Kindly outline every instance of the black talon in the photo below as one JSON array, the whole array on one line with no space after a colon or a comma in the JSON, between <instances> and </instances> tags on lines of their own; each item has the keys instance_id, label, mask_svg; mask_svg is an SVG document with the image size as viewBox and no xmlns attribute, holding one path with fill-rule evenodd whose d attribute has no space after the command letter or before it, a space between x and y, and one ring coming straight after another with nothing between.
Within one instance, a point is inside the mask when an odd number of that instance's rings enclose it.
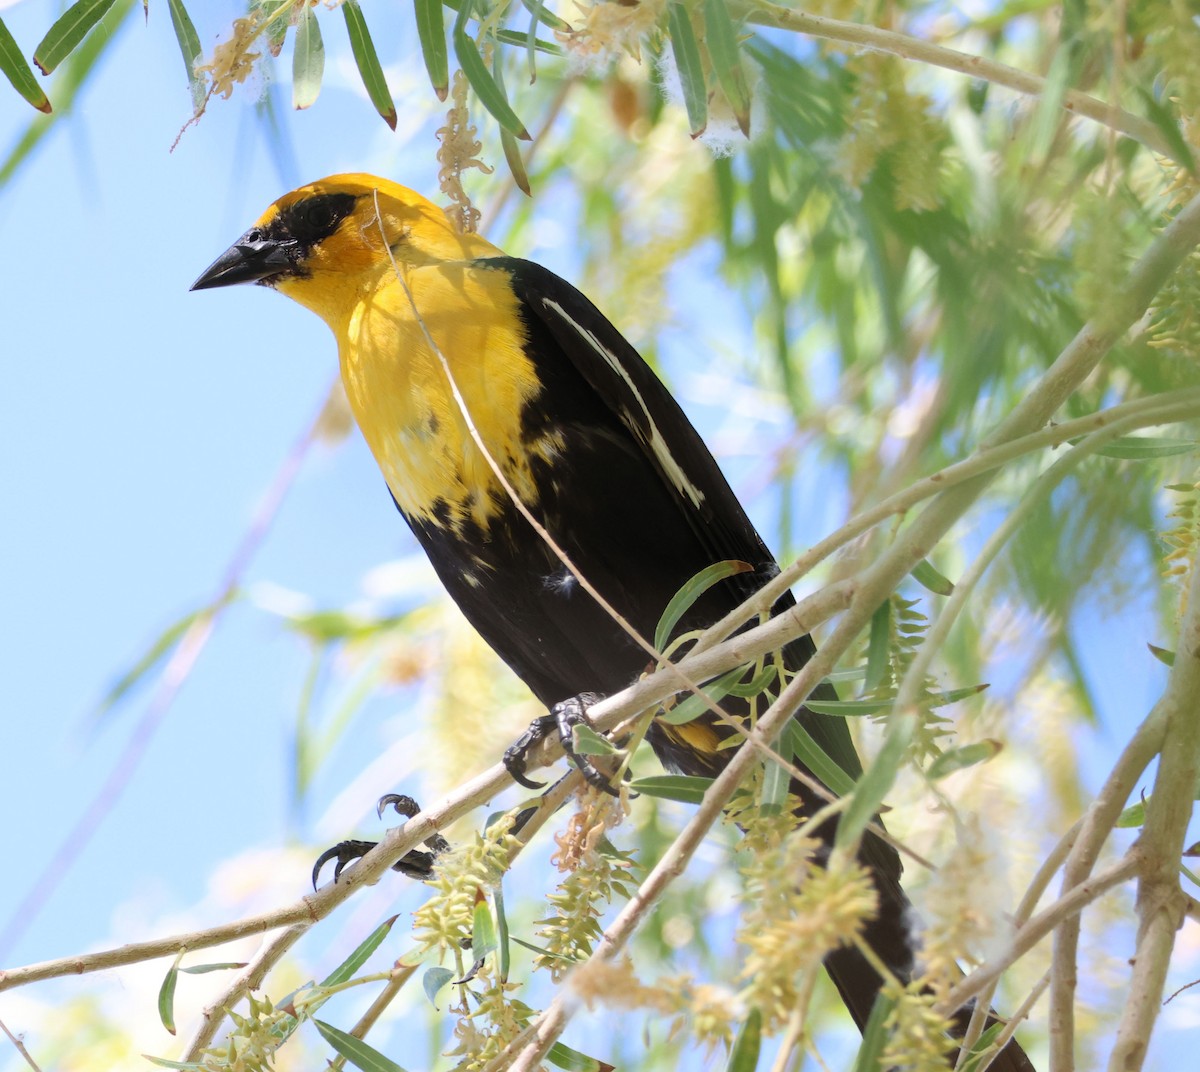
<instances>
[{"instance_id":1,"label":"black talon","mask_svg":"<svg viewBox=\"0 0 1200 1072\"><path fill-rule=\"evenodd\" d=\"M392 865L392 869L418 880L427 880L433 876L433 866L437 856L450 850L450 843L439 834L433 833L423 841L431 851L411 850L402 858ZM345 840L323 852L314 865L312 875L313 887L317 888L321 868L331 860L336 860L333 881L337 882L342 872L347 865L363 857L379 843L371 841ZM391 805L402 817L411 818L420 812L420 807L414 799L406 795L396 794L387 794L377 803L377 812L381 818L384 810Z\"/></svg>"},{"instance_id":2,"label":"black talon","mask_svg":"<svg viewBox=\"0 0 1200 1072\"><path fill-rule=\"evenodd\" d=\"M525 776L528 754L538 744L549 736L552 731L557 729L557 720L551 715L546 715L535 720L514 744L507 749L502 758L502 763L514 781L526 788L536 791L545 788L547 783L534 781Z\"/></svg>"},{"instance_id":3,"label":"black talon","mask_svg":"<svg viewBox=\"0 0 1200 1072\"><path fill-rule=\"evenodd\" d=\"M601 699L597 694L583 693L553 705L549 714L534 721L525 732L504 754L503 763L512 778L526 788L537 790L544 788L546 784L535 782L525 777L526 764L529 752L552 733L556 734L565 753L590 785L612 795L618 795L609 778L587 757L576 752L574 744L574 730L577 725L592 727L586 708Z\"/></svg>"}]
</instances>

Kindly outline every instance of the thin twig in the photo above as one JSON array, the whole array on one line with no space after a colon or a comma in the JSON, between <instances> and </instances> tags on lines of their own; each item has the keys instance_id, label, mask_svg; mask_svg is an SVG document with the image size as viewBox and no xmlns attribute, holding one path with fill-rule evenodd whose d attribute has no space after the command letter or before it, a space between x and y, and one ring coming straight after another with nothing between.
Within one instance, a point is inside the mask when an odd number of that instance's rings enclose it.
<instances>
[{"instance_id":1,"label":"thin twig","mask_svg":"<svg viewBox=\"0 0 1200 1072\"><path fill-rule=\"evenodd\" d=\"M22 1039L12 1033L4 1022L0 1019L0 1028L16 1049L20 1055L28 1065L34 1072L41 1072L40 1067L29 1052Z\"/></svg>"},{"instance_id":2,"label":"thin twig","mask_svg":"<svg viewBox=\"0 0 1200 1072\"><path fill-rule=\"evenodd\" d=\"M797 32L823 39L868 50L884 52L953 71L1011 89L1021 94L1040 97L1046 92L1047 84L1044 78L990 59L948 48L902 33L797 11L763 0L738 0L730 9L746 16L749 22ZM1130 137L1163 156L1184 164L1154 124L1121 108L1075 90L1069 89L1062 94L1061 105L1064 110L1087 118Z\"/></svg>"}]
</instances>

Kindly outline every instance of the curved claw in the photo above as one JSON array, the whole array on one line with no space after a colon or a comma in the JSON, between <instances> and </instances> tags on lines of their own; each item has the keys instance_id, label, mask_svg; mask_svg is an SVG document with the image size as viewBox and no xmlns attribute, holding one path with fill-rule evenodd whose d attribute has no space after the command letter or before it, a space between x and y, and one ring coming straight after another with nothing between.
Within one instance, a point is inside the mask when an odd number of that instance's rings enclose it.
<instances>
[{"instance_id":1,"label":"curved claw","mask_svg":"<svg viewBox=\"0 0 1200 1072\"><path fill-rule=\"evenodd\" d=\"M382 819L384 811L390 806L399 814L407 818L411 818L419 813L420 807L412 797L402 794L390 793L381 797L377 803L377 816Z\"/></svg>"},{"instance_id":2,"label":"curved claw","mask_svg":"<svg viewBox=\"0 0 1200 1072\"><path fill-rule=\"evenodd\" d=\"M587 713L587 707L601 699L596 694L584 693L554 705L550 716L554 721L563 749L589 785L612 796L619 796L619 791L613 787L611 778L598 768L589 757L575 751L573 730L577 726L593 727Z\"/></svg>"},{"instance_id":3,"label":"curved claw","mask_svg":"<svg viewBox=\"0 0 1200 1072\"><path fill-rule=\"evenodd\" d=\"M312 873L312 882L315 890L318 886L320 873L324 865L331 860L336 860L333 878L335 885L346 866L365 855L376 846L375 842L348 840L340 842L321 854L314 865Z\"/></svg>"}]
</instances>

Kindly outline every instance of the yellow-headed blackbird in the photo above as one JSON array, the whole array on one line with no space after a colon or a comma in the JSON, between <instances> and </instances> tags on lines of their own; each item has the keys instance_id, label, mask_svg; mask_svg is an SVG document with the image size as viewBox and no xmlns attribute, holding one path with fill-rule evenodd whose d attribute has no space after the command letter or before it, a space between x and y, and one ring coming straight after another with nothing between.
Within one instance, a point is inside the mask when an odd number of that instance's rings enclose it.
<instances>
[{"instance_id":1,"label":"yellow-headed blackbird","mask_svg":"<svg viewBox=\"0 0 1200 1072\"><path fill-rule=\"evenodd\" d=\"M441 361L444 355L476 431L516 494L599 593L644 637L652 637L664 608L684 583L713 563L736 559L754 567L710 587L681 622L681 630L709 624L744 602L778 567L697 432L667 390L623 336L577 289L539 265L507 256L477 235L459 233L440 209L418 194L379 177L352 173L308 184L282 197L194 283L194 290L257 281L317 312L337 337L342 379L354 413L396 503L455 602L495 651L563 723L591 696L622 690L648 667L649 657L584 589L518 510L475 441ZM914 951L896 850L869 833L860 852L879 893L879 910L863 934L877 957L902 981L912 976ZM715 775L732 753L717 746L733 731L713 717L681 725L652 724L647 739L668 769L692 775ZM829 954L824 963L854 1020L864 1026L881 980L856 947L845 946ZM802 712L797 716L828 755L853 779L862 772L844 720ZM783 655L789 669L801 668L815 650L808 636L790 642ZM1029 1068L1023 1053L1012 1043L993 1068ZM792 787L809 809L823 802L798 782ZM788 594L775 605L776 612L794 604ZM508 757L518 778L522 758ZM831 842L835 823L821 832Z\"/></svg>"}]
</instances>

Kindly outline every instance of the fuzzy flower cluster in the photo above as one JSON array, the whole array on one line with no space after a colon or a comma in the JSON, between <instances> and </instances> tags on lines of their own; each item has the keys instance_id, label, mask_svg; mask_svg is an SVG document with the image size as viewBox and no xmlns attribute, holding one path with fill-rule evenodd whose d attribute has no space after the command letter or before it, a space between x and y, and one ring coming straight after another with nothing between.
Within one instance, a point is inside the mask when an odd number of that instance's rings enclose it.
<instances>
[{"instance_id":1,"label":"fuzzy flower cluster","mask_svg":"<svg viewBox=\"0 0 1200 1072\"><path fill-rule=\"evenodd\" d=\"M706 983L697 983L687 974L663 977L648 985L639 978L629 957L622 956L613 960L597 960L580 967L570 978L571 991L590 1008L600 1005L617 1010L647 1010L659 1018L666 1016L673 1017L667 1036L668 1040L678 1036L690 1024L691 1039L714 1050L730 1046L745 1011L733 993L723 987Z\"/></svg>"},{"instance_id":2,"label":"fuzzy flower cluster","mask_svg":"<svg viewBox=\"0 0 1200 1072\"><path fill-rule=\"evenodd\" d=\"M1176 494L1176 503L1169 516L1175 522L1173 526L1162 534L1162 541L1169 548L1164 561L1164 574L1177 582L1180 589L1179 618L1185 614L1189 578L1196 564L1200 547L1200 483L1188 485L1174 485L1169 489Z\"/></svg>"},{"instance_id":3,"label":"fuzzy flower cluster","mask_svg":"<svg viewBox=\"0 0 1200 1072\"><path fill-rule=\"evenodd\" d=\"M953 1046L949 1033L950 1023L933 1010L937 998L914 982L905 987L894 982L885 984L883 993L894 1000L895 1004L884 1025L889 1037L880 1060L880 1067L908 1072L944 1072L947 1067L947 1053Z\"/></svg>"},{"instance_id":4,"label":"fuzzy flower cluster","mask_svg":"<svg viewBox=\"0 0 1200 1072\"><path fill-rule=\"evenodd\" d=\"M249 1008L244 1016L232 1011L228 1014L235 1027L226 1037L224 1046L204 1049L199 1067L207 1072L270 1072L274 1053L289 1035L287 1028L295 1018L290 1013L274 1007L267 997L257 998L252 993L248 997Z\"/></svg>"},{"instance_id":5,"label":"fuzzy flower cluster","mask_svg":"<svg viewBox=\"0 0 1200 1072\"><path fill-rule=\"evenodd\" d=\"M460 1015L454 1030L456 1045L443 1056L459 1058L454 1072L478 1072L498 1057L517 1037L534 1017L534 1009L508 996L521 984L501 981L493 977L490 962L480 968L471 985L469 999L465 987L459 1009Z\"/></svg>"},{"instance_id":6,"label":"fuzzy flower cluster","mask_svg":"<svg viewBox=\"0 0 1200 1072\"><path fill-rule=\"evenodd\" d=\"M572 964L589 956L602 931L600 920L603 910L616 897L628 900L633 894L627 884L632 863L630 858L614 849L605 838L606 832L623 820L625 813L624 801L590 789L583 794L580 806L565 830L556 837L557 850L551 862L568 875L548 900L555 913L540 923L539 938L550 955L538 956L534 966L548 968L554 981L561 981Z\"/></svg>"},{"instance_id":7,"label":"fuzzy flower cluster","mask_svg":"<svg viewBox=\"0 0 1200 1072\"><path fill-rule=\"evenodd\" d=\"M436 155L440 166L438 178L440 188L453 204L446 212L461 233L475 233L481 214L473 205L462 184L462 172L476 167L487 175L494 170L479 157L482 146L477 137L476 127L471 123L468 108L468 81L462 71L458 69L453 76L450 107L445 125L436 131L436 136L441 143Z\"/></svg>"},{"instance_id":8,"label":"fuzzy flower cluster","mask_svg":"<svg viewBox=\"0 0 1200 1072\"><path fill-rule=\"evenodd\" d=\"M789 837L775 849L757 855L744 867L746 908L737 938L747 952L740 977L747 982L741 996L747 1005L761 1007L765 1031L780 1030L800 1003L804 976L816 970L829 951L853 941L877 910L877 896L867 871L854 861L834 859L826 870L811 863L817 843L809 838Z\"/></svg>"},{"instance_id":9,"label":"fuzzy flower cluster","mask_svg":"<svg viewBox=\"0 0 1200 1072\"><path fill-rule=\"evenodd\" d=\"M573 57L590 66L605 64L614 56L626 53L640 62L642 40L657 31L665 16L666 0L647 0L631 3L608 0L599 0L583 7L583 21L570 32L561 35Z\"/></svg>"},{"instance_id":10,"label":"fuzzy flower cluster","mask_svg":"<svg viewBox=\"0 0 1200 1072\"><path fill-rule=\"evenodd\" d=\"M1004 871L990 847L997 839L986 834L977 817L970 817L958 823L957 844L953 853L934 873L922 899L922 911L926 924L922 945L923 970L920 982L940 1001L961 977L957 963L959 959L984 960L1000 953L1007 945L1011 936L1011 927L1005 916L1009 901Z\"/></svg>"},{"instance_id":11,"label":"fuzzy flower cluster","mask_svg":"<svg viewBox=\"0 0 1200 1072\"><path fill-rule=\"evenodd\" d=\"M456 953L470 943L475 905L479 892L494 889L522 842L511 833L515 815L510 813L493 823L483 834L477 833L473 841L452 852L438 856L435 876L429 883L436 892L414 915L414 932L419 943L426 950L435 948Z\"/></svg>"}]
</instances>

